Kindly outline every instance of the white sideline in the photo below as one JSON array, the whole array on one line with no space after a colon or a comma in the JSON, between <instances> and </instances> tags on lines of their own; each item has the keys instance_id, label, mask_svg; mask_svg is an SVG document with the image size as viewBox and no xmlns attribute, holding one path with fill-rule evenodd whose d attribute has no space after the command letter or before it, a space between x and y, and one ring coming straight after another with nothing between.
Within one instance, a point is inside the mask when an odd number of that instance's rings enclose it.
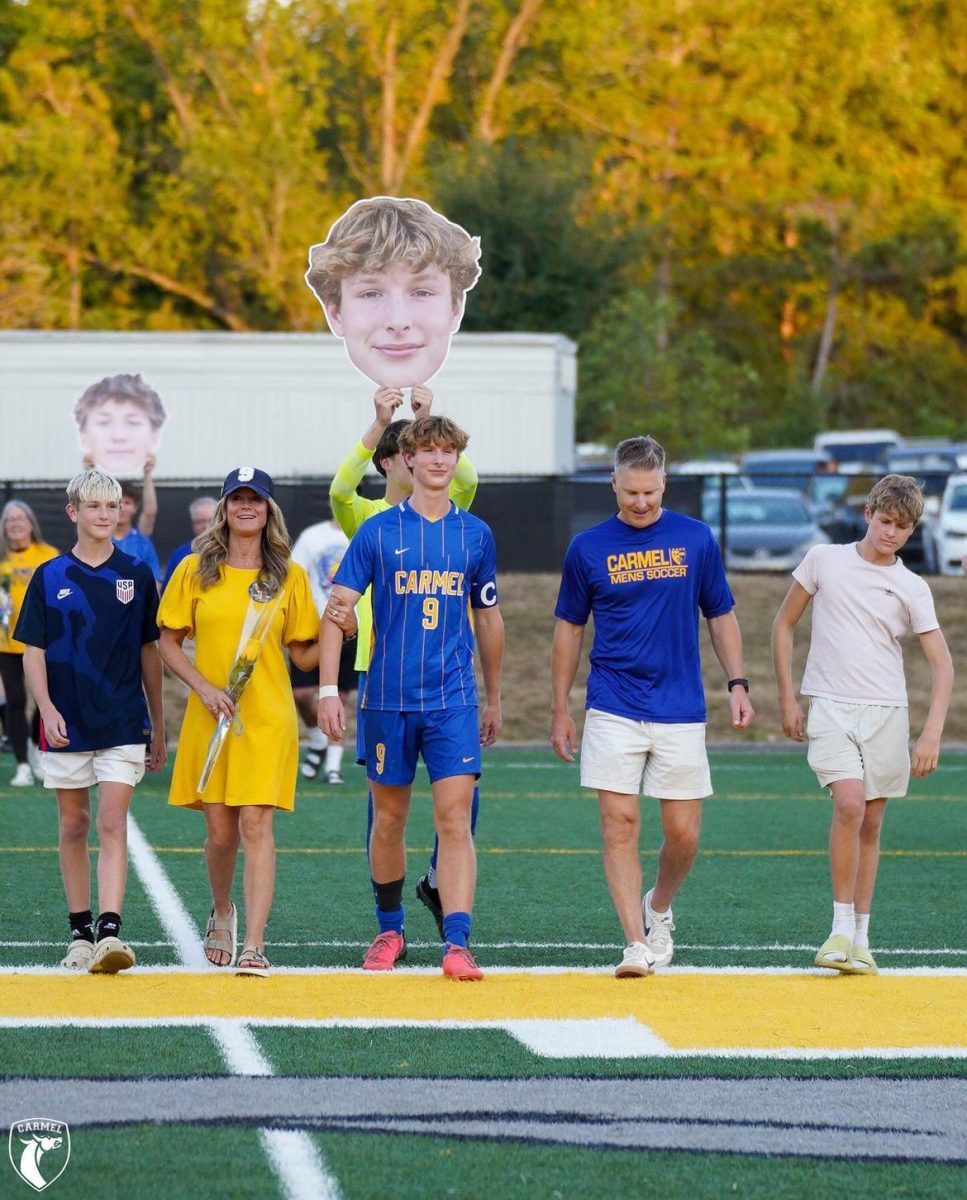
<instances>
[{"instance_id":1,"label":"white sideline","mask_svg":"<svg viewBox=\"0 0 967 1200\"><path fill-rule=\"evenodd\" d=\"M474 945L481 950L520 949L551 950L590 950L610 953L621 948L618 942L497 941L487 942L474 939ZM678 951L753 952L779 952L815 954L816 944L757 943L706 944L675 941ZM967 948L955 947L886 947L874 944L875 956L918 957L967 957ZM364 949L370 945L370 941L329 939L292 942L273 940L272 946L278 948ZM62 949L62 941L0 941L0 949ZM174 945L170 940L139 941L128 939L128 944L135 948L166 948ZM415 949L434 948L440 946L437 941L408 940L408 945ZM207 962L202 955L200 965L207 969ZM711 965L703 969L714 970L720 969Z\"/></svg>"},{"instance_id":2,"label":"white sideline","mask_svg":"<svg viewBox=\"0 0 967 1200\"><path fill-rule=\"evenodd\" d=\"M864 1059L883 1060L904 1060L967 1059L967 1047L934 1046L862 1047L787 1047L767 1048L748 1046L670 1048L642 1025L639 1033L631 1030L631 1022L605 1018L559 1022L545 1021L364 1018L315 1018L252 1017L246 1022L249 1027L322 1030L335 1029L362 1029L380 1031L401 1028L444 1030L499 1030L516 1038L538 1055L549 1057L639 1057L770 1060L794 1060L811 1061ZM78 1018L64 1017L0 1017L0 1029L115 1028L135 1029L200 1028L211 1034L216 1019L239 1029L241 1022L211 1017ZM560 1045L551 1045L548 1052L543 1031L534 1027L547 1024L547 1033L560 1036L556 1026L569 1025L579 1044L569 1045L565 1055ZM609 1041L606 1054L601 1052L605 1040L616 1033L620 1036L631 1035L621 1046ZM241 1072L247 1074L273 1074L270 1070Z\"/></svg>"},{"instance_id":3,"label":"white sideline","mask_svg":"<svg viewBox=\"0 0 967 1200\"><path fill-rule=\"evenodd\" d=\"M149 843L129 811L128 818L128 850L131 864L138 875L159 920L185 966L192 968L209 967L201 947L199 933ZM311 1138L300 1131L259 1129L259 1138L287 1200L342 1200L338 1184L328 1171ZM229 1069L235 1074L271 1076L274 1072L243 1021L209 1020L205 1021Z\"/></svg>"}]
</instances>

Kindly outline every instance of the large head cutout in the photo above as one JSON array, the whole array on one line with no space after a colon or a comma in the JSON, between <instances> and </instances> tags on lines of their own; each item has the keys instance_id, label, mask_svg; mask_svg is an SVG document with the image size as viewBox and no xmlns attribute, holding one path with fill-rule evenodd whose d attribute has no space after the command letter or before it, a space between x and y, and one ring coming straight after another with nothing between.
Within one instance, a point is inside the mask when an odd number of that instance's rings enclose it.
<instances>
[{"instance_id":1,"label":"large head cutout","mask_svg":"<svg viewBox=\"0 0 967 1200\"><path fill-rule=\"evenodd\" d=\"M440 369L448 356L451 335L460 327L467 292L479 278L480 241L419 200L378 197L355 202L333 225L325 242L310 247L306 280L324 308L331 331L343 339L349 359L362 374L380 386L407 387L428 382Z\"/></svg>"},{"instance_id":2,"label":"large head cutout","mask_svg":"<svg viewBox=\"0 0 967 1200\"><path fill-rule=\"evenodd\" d=\"M166 413L159 396L139 375L122 374L103 379L87 388L74 405L73 414L77 423L79 440L84 459L116 478L140 476L148 459L156 454Z\"/></svg>"}]
</instances>

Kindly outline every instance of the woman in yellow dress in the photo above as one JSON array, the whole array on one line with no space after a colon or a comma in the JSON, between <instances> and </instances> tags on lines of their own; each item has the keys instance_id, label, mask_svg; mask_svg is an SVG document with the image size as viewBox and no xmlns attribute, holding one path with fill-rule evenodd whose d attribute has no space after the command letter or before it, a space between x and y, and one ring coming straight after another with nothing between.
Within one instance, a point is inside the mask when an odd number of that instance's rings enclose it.
<instances>
[{"instance_id":1,"label":"woman in yellow dress","mask_svg":"<svg viewBox=\"0 0 967 1200\"><path fill-rule=\"evenodd\" d=\"M44 542L37 520L30 506L14 498L6 504L0 514L0 679L6 699L6 728L17 763L16 771L10 782L13 787L30 786L34 781L28 751L27 698L23 665L24 645L13 637L26 590L36 567L60 554L56 548ZM35 712L34 745L39 740L39 720Z\"/></svg>"},{"instance_id":2,"label":"woman in yellow dress","mask_svg":"<svg viewBox=\"0 0 967 1200\"><path fill-rule=\"evenodd\" d=\"M205 853L213 902L202 946L213 966L233 966L238 943L237 913L231 894L239 844L244 848L245 935L235 971L239 974L267 976L264 939L275 883L274 811L293 809L298 762L298 722L282 646L302 670L312 669L318 662L318 619L306 571L290 560L290 543L282 513L273 499L273 480L258 468L242 467L228 474L211 526L193 542L194 552L180 563L163 594L158 619L161 629L160 650L163 661L191 689L179 741L168 804L203 809L206 821ZM244 628L265 603L279 598L252 674L236 704L226 690ZM197 790L217 721L222 715L234 721L203 793ZM189 659L182 646L186 637L195 639L195 663Z\"/></svg>"}]
</instances>

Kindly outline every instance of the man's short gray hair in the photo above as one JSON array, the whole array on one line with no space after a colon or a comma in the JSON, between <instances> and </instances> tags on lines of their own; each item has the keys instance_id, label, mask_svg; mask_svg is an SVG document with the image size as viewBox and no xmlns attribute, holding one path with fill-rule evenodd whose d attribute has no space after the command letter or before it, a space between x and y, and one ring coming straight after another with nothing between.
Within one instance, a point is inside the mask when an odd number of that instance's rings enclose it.
<instances>
[{"instance_id":1,"label":"man's short gray hair","mask_svg":"<svg viewBox=\"0 0 967 1200\"><path fill-rule=\"evenodd\" d=\"M625 468L636 470L665 470L665 451L661 444L650 436L637 436L625 439L618 444L615 453L614 467L615 471Z\"/></svg>"}]
</instances>

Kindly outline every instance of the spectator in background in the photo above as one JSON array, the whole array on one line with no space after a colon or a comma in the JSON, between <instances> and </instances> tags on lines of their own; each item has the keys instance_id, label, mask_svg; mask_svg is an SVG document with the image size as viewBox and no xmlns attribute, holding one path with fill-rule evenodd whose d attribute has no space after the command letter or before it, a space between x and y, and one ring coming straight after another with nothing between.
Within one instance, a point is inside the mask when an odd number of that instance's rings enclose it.
<instances>
[{"instance_id":1,"label":"spectator in background","mask_svg":"<svg viewBox=\"0 0 967 1200\"><path fill-rule=\"evenodd\" d=\"M207 529L213 518L218 502L215 498L208 496L195 498L189 505L189 513L192 532L192 537L177 547L169 557L161 589L163 593L179 563L192 552L193 541Z\"/></svg>"},{"instance_id":2,"label":"spectator in background","mask_svg":"<svg viewBox=\"0 0 967 1200\"><path fill-rule=\"evenodd\" d=\"M143 488L128 481L121 482L122 495L119 520L114 538L115 545L130 556L147 564L159 585L162 577L159 560L151 536L154 530L158 509L157 498L152 476L154 460L150 457L144 465ZM134 522L140 507L142 511L136 526Z\"/></svg>"},{"instance_id":3,"label":"spectator in background","mask_svg":"<svg viewBox=\"0 0 967 1200\"><path fill-rule=\"evenodd\" d=\"M320 620L323 615L332 590L332 581L349 541L338 522L331 517L304 529L293 546L292 560L302 566L308 574ZM325 757L324 774L326 783L339 786L345 782L341 772L343 744L329 741L317 724L317 690L319 682L318 667L303 672L293 661L290 665L290 677L297 708L309 732L309 746L301 767L301 774L308 779L316 778ZM344 641L338 669L338 689L343 702L356 687L355 659L356 655L355 638Z\"/></svg>"},{"instance_id":4,"label":"spectator in background","mask_svg":"<svg viewBox=\"0 0 967 1200\"><path fill-rule=\"evenodd\" d=\"M0 514L0 662L0 677L6 699L5 726L17 764L11 784L18 787L30 786L33 781L32 760L39 742L39 712L35 710L32 742L28 738L26 711L27 697L23 664L24 644L14 639L13 634L30 580L38 566L58 555L58 550L44 542L36 517L28 504L15 499L7 503ZM37 779L42 780L39 759L35 759Z\"/></svg>"}]
</instances>

